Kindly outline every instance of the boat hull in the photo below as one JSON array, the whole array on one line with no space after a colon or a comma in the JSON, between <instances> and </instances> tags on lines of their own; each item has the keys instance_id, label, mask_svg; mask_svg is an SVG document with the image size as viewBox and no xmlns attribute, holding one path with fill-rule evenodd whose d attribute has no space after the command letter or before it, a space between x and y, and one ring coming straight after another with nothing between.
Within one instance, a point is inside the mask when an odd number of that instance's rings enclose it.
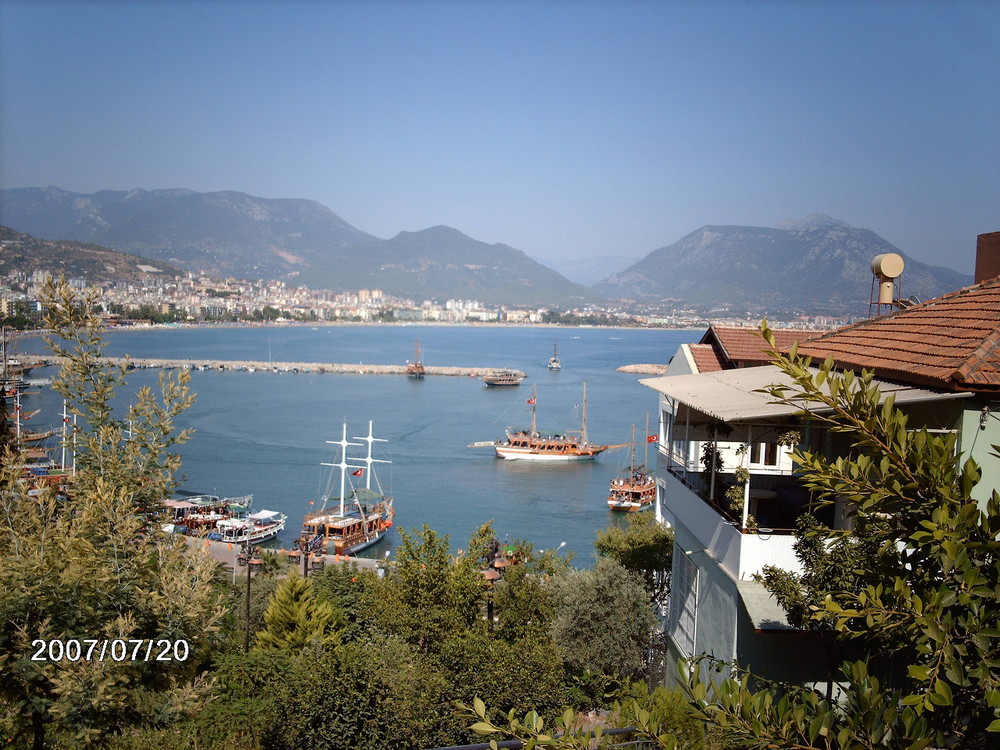
<instances>
[{"instance_id":1,"label":"boat hull","mask_svg":"<svg viewBox=\"0 0 1000 750\"><path fill-rule=\"evenodd\" d=\"M656 497L656 488L655 479L639 483L634 483L621 479L616 479L611 482L608 500L609 509L613 511L636 512L641 511L652 506Z\"/></svg>"},{"instance_id":2,"label":"boat hull","mask_svg":"<svg viewBox=\"0 0 1000 750\"><path fill-rule=\"evenodd\" d=\"M592 450L584 449L571 452L560 453L552 452L548 453L528 448L505 447L497 445L495 450L498 457L508 460L517 460L555 463L594 460L604 449L599 447Z\"/></svg>"}]
</instances>

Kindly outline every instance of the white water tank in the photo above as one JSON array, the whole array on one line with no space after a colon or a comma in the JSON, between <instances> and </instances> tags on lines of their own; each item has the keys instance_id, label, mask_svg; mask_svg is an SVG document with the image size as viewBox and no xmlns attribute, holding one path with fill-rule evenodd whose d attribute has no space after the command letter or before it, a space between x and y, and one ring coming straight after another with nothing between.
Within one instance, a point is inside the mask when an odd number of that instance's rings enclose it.
<instances>
[{"instance_id":1,"label":"white water tank","mask_svg":"<svg viewBox=\"0 0 1000 750\"><path fill-rule=\"evenodd\" d=\"M892 304L894 300L895 280L901 275L905 265L901 256L896 253L884 253L874 257L872 261L872 272L880 280L878 298L878 304Z\"/></svg>"}]
</instances>

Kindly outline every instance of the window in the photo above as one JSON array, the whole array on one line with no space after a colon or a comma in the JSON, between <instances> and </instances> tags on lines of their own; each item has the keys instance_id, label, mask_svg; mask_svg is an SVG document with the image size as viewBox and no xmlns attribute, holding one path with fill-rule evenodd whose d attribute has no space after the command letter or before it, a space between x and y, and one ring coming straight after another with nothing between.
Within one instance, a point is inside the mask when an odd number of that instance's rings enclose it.
<instances>
[{"instance_id":1,"label":"window","mask_svg":"<svg viewBox=\"0 0 1000 750\"><path fill-rule=\"evenodd\" d=\"M693 658L695 651L696 612L698 593L698 569L688 554L675 546L675 562L670 599L670 633L684 656Z\"/></svg>"},{"instance_id":2,"label":"window","mask_svg":"<svg viewBox=\"0 0 1000 750\"><path fill-rule=\"evenodd\" d=\"M750 459L751 464L767 466L778 466L779 445L774 442L760 442L752 444Z\"/></svg>"}]
</instances>

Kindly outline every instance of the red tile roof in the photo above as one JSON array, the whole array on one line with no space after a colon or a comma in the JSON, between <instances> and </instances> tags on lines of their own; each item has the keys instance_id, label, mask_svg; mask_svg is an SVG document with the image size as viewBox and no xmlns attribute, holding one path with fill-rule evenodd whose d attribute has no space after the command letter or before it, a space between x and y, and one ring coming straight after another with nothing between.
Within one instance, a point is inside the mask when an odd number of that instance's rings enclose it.
<instances>
[{"instance_id":1,"label":"red tile roof","mask_svg":"<svg viewBox=\"0 0 1000 750\"><path fill-rule=\"evenodd\" d=\"M1000 277L885 316L861 322L817 337L799 346L799 353L818 359L832 357L841 368L874 370L878 376L904 383L965 391L1000 391Z\"/></svg>"},{"instance_id":2,"label":"red tile roof","mask_svg":"<svg viewBox=\"0 0 1000 750\"><path fill-rule=\"evenodd\" d=\"M767 353L767 346L756 327L737 327L711 326L699 343L716 345L722 365L721 369L728 369L733 367L754 366L770 364L770 358ZM823 331L803 329L775 328L774 332L776 345L780 351L787 351L793 343L819 336Z\"/></svg>"},{"instance_id":3,"label":"red tile roof","mask_svg":"<svg viewBox=\"0 0 1000 750\"><path fill-rule=\"evenodd\" d=\"M696 367L696 371L700 373L721 371L726 369L725 364L720 357L715 347L709 344L700 344L691 344L689 348Z\"/></svg>"}]
</instances>

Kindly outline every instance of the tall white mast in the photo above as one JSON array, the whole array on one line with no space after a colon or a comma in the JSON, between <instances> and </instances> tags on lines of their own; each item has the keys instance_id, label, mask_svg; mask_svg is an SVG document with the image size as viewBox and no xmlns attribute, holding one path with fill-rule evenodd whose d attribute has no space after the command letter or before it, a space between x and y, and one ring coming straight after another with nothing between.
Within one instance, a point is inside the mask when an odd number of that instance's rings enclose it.
<instances>
[{"instance_id":1,"label":"tall white mast","mask_svg":"<svg viewBox=\"0 0 1000 750\"><path fill-rule=\"evenodd\" d=\"M581 435L583 443L587 444L586 411L586 382L583 382L583 392L582 415L582 420Z\"/></svg>"},{"instance_id":2,"label":"tall white mast","mask_svg":"<svg viewBox=\"0 0 1000 750\"><path fill-rule=\"evenodd\" d=\"M341 446L341 455L339 463L330 463L322 462L323 466L339 467L341 472L340 477L340 515L344 516L345 506L346 480L346 470L353 467L347 463L347 446L359 446L362 444L349 442L346 437L346 421L342 426L342 437L340 441L326 441L327 443Z\"/></svg>"},{"instance_id":3,"label":"tall white mast","mask_svg":"<svg viewBox=\"0 0 1000 750\"><path fill-rule=\"evenodd\" d=\"M366 473L366 489L371 489L372 463L391 463L391 461L382 459L374 459L372 456L372 444L375 442L388 442L387 439L374 438L373 433L373 423L370 419L369 424L369 432L367 436L353 436L355 440L361 440L367 442L367 456L363 459L355 459L364 461Z\"/></svg>"},{"instance_id":4,"label":"tall white mast","mask_svg":"<svg viewBox=\"0 0 1000 750\"><path fill-rule=\"evenodd\" d=\"M69 415L67 409L67 402L64 398L63 403L61 437L61 458L60 469L66 470L67 429L67 427L69 420Z\"/></svg>"}]
</instances>

